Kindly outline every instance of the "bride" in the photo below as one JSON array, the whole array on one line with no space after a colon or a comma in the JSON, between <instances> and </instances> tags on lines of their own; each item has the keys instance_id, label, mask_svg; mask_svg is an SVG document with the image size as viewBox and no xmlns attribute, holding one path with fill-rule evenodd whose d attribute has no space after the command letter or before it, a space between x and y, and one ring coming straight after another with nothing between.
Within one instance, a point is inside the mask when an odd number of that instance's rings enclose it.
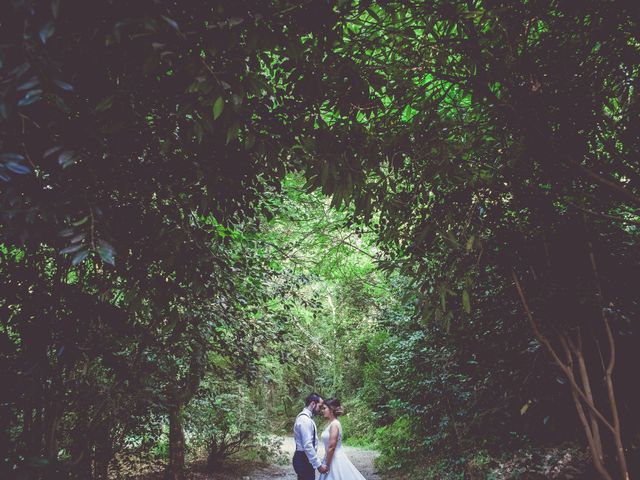
<instances>
[{"instance_id":1,"label":"bride","mask_svg":"<svg viewBox=\"0 0 640 480\"><path fill-rule=\"evenodd\" d=\"M325 457L323 463L329 469L327 473L320 476L319 480L366 480L351 462L342 449L342 427L337 417L344 413L340 402L337 398L332 398L324 402L323 411L323 415L329 422L321 435L325 450Z\"/></svg>"}]
</instances>

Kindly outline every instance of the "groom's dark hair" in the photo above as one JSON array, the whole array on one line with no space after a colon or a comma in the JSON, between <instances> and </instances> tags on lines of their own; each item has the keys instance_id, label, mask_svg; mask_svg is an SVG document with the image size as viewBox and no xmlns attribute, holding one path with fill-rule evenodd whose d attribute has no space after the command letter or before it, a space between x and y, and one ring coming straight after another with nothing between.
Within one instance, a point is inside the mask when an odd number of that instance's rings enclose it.
<instances>
[{"instance_id":1,"label":"groom's dark hair","mask_svg":"<svg viewBox=\"0 0 640 480\"><path fill-rule=\"evenodd\" d=\"M320 395L314 392L312 393L306 397L305 402L305 406L309 406L308 405L313 402L319 402L321 399Z\"/></svg>"}]
</instances>

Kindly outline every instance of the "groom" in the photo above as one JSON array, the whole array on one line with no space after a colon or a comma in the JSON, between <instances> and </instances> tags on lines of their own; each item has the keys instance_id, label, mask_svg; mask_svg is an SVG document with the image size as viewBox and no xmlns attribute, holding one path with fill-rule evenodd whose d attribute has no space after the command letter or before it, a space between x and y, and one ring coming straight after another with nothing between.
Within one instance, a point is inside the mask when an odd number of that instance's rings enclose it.
<instances>
[{"instance_id":1,"label":"groom","mask_svg":"<svg viewBox=\"0 0 640 480\"><path fill-rule=\"evenodd\" d=\"M305 400L305 408L300 412L296 418L294 426L294 435L296 450L293 459L293 466L299 480L315 480L315 468L322 474L328 472L328 468L322 464L317 455L317 431L315 423L312 418L317 413L319 413L323 403L323 399L316 393L311 393Z\"/></svg>"}]
</instances>

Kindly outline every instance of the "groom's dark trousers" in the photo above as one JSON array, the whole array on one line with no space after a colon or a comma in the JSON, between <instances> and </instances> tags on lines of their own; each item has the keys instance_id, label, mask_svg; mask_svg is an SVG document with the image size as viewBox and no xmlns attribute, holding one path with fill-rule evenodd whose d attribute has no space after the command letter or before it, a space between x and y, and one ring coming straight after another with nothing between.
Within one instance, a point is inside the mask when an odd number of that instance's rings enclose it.
<instances>
[{"instance_id":1,"label":"groom's dark trousers","mask_svg":"<svg viewBox=\"0 0 640 480\"><path fill-rule=\"evenodd\" d=\"M313 467L309 461L305 452L303 451L296 451L293 458L293 467L297 475L297 480L315 480L315 471Z\"/></svg>"}]
</instances>

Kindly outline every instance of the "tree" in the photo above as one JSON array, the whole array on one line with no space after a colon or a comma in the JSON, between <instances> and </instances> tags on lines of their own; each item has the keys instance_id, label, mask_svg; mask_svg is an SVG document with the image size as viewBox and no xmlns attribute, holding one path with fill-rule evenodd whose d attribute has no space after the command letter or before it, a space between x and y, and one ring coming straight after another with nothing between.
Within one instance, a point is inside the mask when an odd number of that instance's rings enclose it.
<instances>
[{"instance_id":1,"label":"tree","mask_svg":"<svg viewBox=\"0 0 640 480\"><path fill-rule=\"evenodd\" d=\"M337 85L323 108L323 121L314 135L316 154L308 170L309 184L333 195L335 204L354 202L356 217L378 228L381 246L396 257L394 264L419 282L421 312L445 325L474 313L473 294L479 291L477 280L489 274L507 306L521 298L521 311L530 319L534 334L567 378L598 471L603 478L629 478L625 449L634 434L624 432L619 417L633 418L632 409L622 413L616 396L625 390L613 381L614 359L630 361L634 353L616 349L626 328L624 319L638 314L624 287L635 275L637 235L638 171L631 159L638 146L638 44L630 40L639 26L637 12L623 1L554 4L550 2L458 2L362 2L344 29L343 62L349 69L347 93ZM602 377L607 381L595 388L593 379ZM599 355L606 359L602 370Z\"/></svg>"},{"instance_id":2,"label":"tree","mask_svg":"<svg viewBox=\"0 0 640 480\"><path fill-rule=\"evenodd\" d=\"M230 350L212 334L203 339L194 333L203 325L226 329L246 354L230 367L244 373L256 371L249 358L277 338L303 343L290 316L323 317L325 338L335 338L343 351L361 354L355 369L369 365L373 385L388 374L367 356L367 348L378 345L403 360L421 359L423 352L410 338L421 329L453 336L442 344L444 367L425 362L427 376L377 396L379 400L420 407L407 393L417 384L421 393L447 392L453 401L433 413L453 417L465 390L448 390L442 379L500 384L496 377L460 370L455 362L468 359L464 348L493 356L495 344L484 351L478 337L497 328L497 338L519 337L514 310L537 338L531 349L544 348L565 378L597 471L604 478L628 478L633 468L635 411L630 379L636 359L636 297L625 287L637 276L638 172L633 159L638 149L638 12L622 1L552 2L446 1L223 1L187 7L174 2L110 0L100 3L19 0L2 6L0 108L1 251L3 360L12 365L15 388L8 393L3 420L13 465L30 451L32 468L68 469L103 477L118 440L173 406L174 446L181 444L180 411L197 391L199 347L225 356ZM308 269L296 248L307 246L308 218L290 241L269 241L280 257L270 265L266 245L245 243L274 213L268 197L279 190L287 170L304 170L308 187L332 196L331 207L353 206L339 221L377 234L377 248L356 241L333 223L320 223L322 234L311 250L327 254L327 262ZM281 368L277 373L346 392L374 387L356 374ZM393 313L380 310L392 291L385 281L367 285L372 257L383 267L410 281L406 302ZM151 393L130 374L147 370L167 388ZM266 337L232 328L239 319L274 327ZM388 321L381 335L359 325L366 312ZM404 422L389 405L371 404L386 422ZM136 399L134 413L120 410L113 395ZM257 285L271 267L282 274L265 289ZM104 421L108 412L117 412L121 421L111 430ZM183 380L189 387L183 397L168 386ZM534 361L530 354L508 351L505 358ZM329 309L313 299L321 291L330 295ZM183 458L176 448L173 466L179 477ZM267 291L293 295L264 301ZM162 348L175 346L171 359L162 358ZM358 331L359 342L349 343L348 331ZM407 306L415 306L419 316L407 318ZM274 348L272 360L288 352ZM144 406L163 396L166 402Z\"/></svg>"},{"instance_id":3,"label":"tree","mask_svg":"<svg viewBox=\"0 0 640 480\"><path fill-rule=\"evenodd\" d=\"M17 381L6 418L11 455L8 469L26 455L33 457L33 473L44 465L51 475L58 463L82 476L106 476L106 466L112 457L116 431L105 429L103 419L114 413L125 436L171 405L179 407L189 399L171 395L169 402L152 404L160 395L139 377L164 378L198 358L192 331L208 316L187 317L205 297L222 302L223 316L237 310L237 288L247 254L231 256L229 231L257 211L260 192L278 183L298 133L312 126L313 99L303 102L291 96L292 83L306 79L329 46L335 14L320 2L309 4L222 1L215 5L183 7L175 3L112 1L95 4L55 1L49 2L18 1L0 7L2 17L0 63L4 74L0 87L0 151L2 271L6 295L0 304L6 315L3 319L3 363L11 361ZM147 357L173 336L180 350L175 362L150 363ZM129 420L114 398L135 399L137 418ZM109 332L108 342L95 342L97 332ZM304 20L325 18L321 30ZM186 381L193 386L199 376L196 367ZM96 386L89 395L79 377ZM59 456L62 431L69 440ZM14 439L25 437L27 444L16 444ZM180 453L173 464L180 470Z\"/></svg>"}]
</instances>

